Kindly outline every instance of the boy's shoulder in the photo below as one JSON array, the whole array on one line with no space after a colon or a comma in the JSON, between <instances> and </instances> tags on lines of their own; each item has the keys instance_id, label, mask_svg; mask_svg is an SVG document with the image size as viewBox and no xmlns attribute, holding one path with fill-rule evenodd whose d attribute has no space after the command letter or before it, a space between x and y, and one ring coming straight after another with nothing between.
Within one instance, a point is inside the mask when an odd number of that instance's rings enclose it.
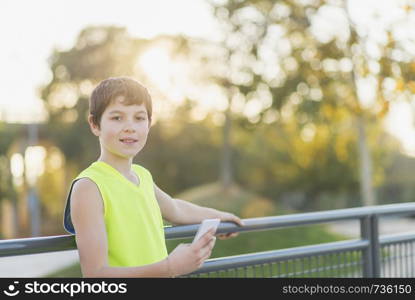
<instances>
[{"instance_id":1,"label":"boy's shoulder","mask_svg":"<svg viewBox=\"0 0 415 300\"><path fill-rule=\"evenodd\" d=\"M93 174L98 174L102 172L102 171L95 162L91 164L86 168L81 171L77 177L78 178L85 177L86 175Z\"/></svg>"},{"instance_id":2,"label":"boy's shoulder","mask_svg":"<svg viewBox=\"0 0 415 300\"><path fill-rule=\"evenodd\" d=\"M96 193L98 190L97 184L94 181L87 177L82 177L73 182L72 193L73 194L79 194L90 193Z\"/></svg>"}]
</instances>

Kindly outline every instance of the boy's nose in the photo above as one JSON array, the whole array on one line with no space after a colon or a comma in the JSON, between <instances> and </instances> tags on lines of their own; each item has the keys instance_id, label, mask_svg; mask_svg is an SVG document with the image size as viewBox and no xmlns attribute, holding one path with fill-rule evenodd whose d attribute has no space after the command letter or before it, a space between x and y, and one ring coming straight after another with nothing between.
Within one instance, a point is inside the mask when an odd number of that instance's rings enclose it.
<instances>
[{"instance_id":1,"label":"boy's nose","mask_svg":"<svg viewBox=\"0 0 415 300\"><path fill-rule=\"evenodd\" d=\"M131 126L127 126L122 130L125 132L135 132L135 129Z\"/></svg>"},{"instance_id":2,"label":"boy's nose","mask_svg":"<svg viewBox=\"0 0 415 300\"><path fill-rule=\"evenodd\" d=\"M123 130L123 131L128 132L135 132L135 129L133 124L131 123L133 122L127 122L124 127Z\"/></svg>"}]
</instances>

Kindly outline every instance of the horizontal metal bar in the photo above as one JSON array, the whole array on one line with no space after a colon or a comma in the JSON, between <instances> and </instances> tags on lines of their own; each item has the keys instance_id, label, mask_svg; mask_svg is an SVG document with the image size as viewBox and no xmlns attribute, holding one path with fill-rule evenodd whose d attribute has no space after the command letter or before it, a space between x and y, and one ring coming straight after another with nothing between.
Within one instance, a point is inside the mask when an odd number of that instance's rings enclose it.
<instances>
[{"instance_id":1,"label":"horizontal metal bar","mask_svg":"<svg viewBox=\"0 0 415 300\"><path fill-rule=\"evenodd\" d=\"M240 227L233 223L229 222L222 222L219 227L217 233L257 231L276 229L286 227L332 222L348 219L359 219L369 215L387 216L396 215L415 215L415 203L405 203L401 204L395 204L376 206L351 208L326 211L295 214L267 217L243 219L244 226ZM59 251L71 250L76 249L76 245L74 235L55 236L5 240L0 240L0 257L5 256L9 256ZM193 225L184 225L165 228L165 235L166 239L176 239L189 238L193 237L199 225L194 223Z\"/></svg>"},{"instance_id":2,"label":"horizontal metal bar","mask_svg":"<svg viewBox=\"0 0 415 300\"><path fill-rule=\"evenodd\" d=\"M61 236L52 236L44 237L15 239L3 240L0 241L0 257L9 256L13 256L31 254L35 254L49 252L59 251L72 250L76 249L75 235L63 235Z\"/></svg>"},{"instance_id":3,"label":"horizontal metal bar","mask_svg":"<svg viewBox=\"0 0 415 300\"><path fill-rule=\"evenodd\" d=\"M268 230L278 228L290 227L304 225L317 224L340 221L349 219L360 219L364 217L375 215L380 217L384 216L399 215L415 215L415 203L405 203L401 204L395 204L376 206L372 206L352 208L325 211L305 213L266 217L243 219L244 226L240 227L233 223L229 222L222 222L219 227L217 232L221 233L251 231L257 231ZM183 225L181 226L170 227L165 229L166 239L192 238L199 225Z\"/></svg>"},{"instance_id":4,"label":"horizontal metal bar","mask_svg":"<svg viewBox=\"0 0 415 300\"><path fill-rule=\"evenodd\" d=\"M406 242L415 242L415 231L414 233L410 233L398 234L381 236L380 239L380 243L382 246L392 244Z\"/></svg>"},{"instance_id":5,"label":"horizontal metal bar","mask_svg":"<svg viewBox=\"0 0 415 300\"><path fill-rule=\"evenodd\" d=\"M210 259L205 262L201 268L189 275L211 272L221 270L237 268L244 266L255 265L274 262L281 260L302 258L303 257L307 257L324 254L360 250L366 249L369 245L369 240L350 240L348 241L344 241L308 246L289 248L277 250L232 256Z\"/></svg>"}]
</instances>

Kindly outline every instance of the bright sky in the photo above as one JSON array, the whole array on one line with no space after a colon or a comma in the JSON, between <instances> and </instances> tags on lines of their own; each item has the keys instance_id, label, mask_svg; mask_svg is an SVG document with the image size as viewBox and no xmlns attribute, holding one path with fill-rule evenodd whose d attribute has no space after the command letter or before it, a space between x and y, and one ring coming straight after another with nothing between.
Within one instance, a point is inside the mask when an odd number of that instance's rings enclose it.
<instances>
[{"instance_id":1,"label":"bright sky","mask_svg":"<svg viewBox=\"0 0 415 300\"><path fill-rule=\"evenodd\" d=\"M79 32L88 25L106 25L111 24L126 27L132 36L150 38L162 33L172 34L183 33L187 35L214 39L218 39L218 29L212 18L209 5L203 0L110 0L73 0L69 1L57 0L0 0L0 35L1 39L0 56L0 118L10 121L23 120L36 121L42 114L42 105L37 93L37 87L47 82L50 78L50 73L47 62L47 58L52 52L53 48L66 49L73 45ZM415 153L415 130L413 124L411 110L408 104L402 102L393 105L387 120L387 129L402 141L404 149L409 153ZM381 8L388 13L389 20L399 16L394 13L393 5L397 3L403 3L404 0L352 0L351 12L359 18L368 18L373 11L373 7ZM368 26L368 30L376 30L380 24L372 24L373 29ZM405 29L413 31L412 26Z\"/></svg>"},{"instance_id":2,"label":"bright sky","mask_svg":"<svg viewBox=\"0 0 415 300\"><path fill-rule=\"evenodd\" d=\"M54 47L65 49L72 47L80 31L88 25L106 25L111 24L126 27L131 35L143 38L150 38L162 33L172 34L183 33L187 35L216 39L215 31L216 27L210 12L210 6L203 0L153 0L149 1L141 0L89 0L85 1L81 0L64 1L60 0L41 0L37 1L23 0L0 0L0 34L1 38L0 57L0 117L6 113L6 119L13 122L17 119L36 120L42 112L42 106L36 91L36 87L47 82L51 77L47 61Z\"/></svg>"}]
</instances>

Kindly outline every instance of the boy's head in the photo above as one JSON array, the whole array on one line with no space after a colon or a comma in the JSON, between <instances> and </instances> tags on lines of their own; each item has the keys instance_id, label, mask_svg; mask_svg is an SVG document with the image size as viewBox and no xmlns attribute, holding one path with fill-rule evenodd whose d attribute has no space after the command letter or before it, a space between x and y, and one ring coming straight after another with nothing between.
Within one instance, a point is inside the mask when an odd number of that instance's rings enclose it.
<instances>
[{"instance_id":1,"label":"boy's head","mask_svg":"<svg viewBox=\"0 0 415 300\"><path fill-rule=\"evenodd\" d=\"M135 80L127 77L110 77L100 82L96 88L94 89L90 98L89 109L92 123L99 128L102 116L106 108L122 95L124 105L132 105L136 104L139 105L143 104L147 111L147 116L149 121L149 125L151 124L152 110L152 101L150 95L145 87Z\"/></svg>"},{"instance_id":2,"label":"boy's head","mask_svg":"<svg viewBox=\"0 0 415 300\"><path fill-rule=\"evenodd\" d=\"M102 81L93 91L90 100L90 114L88 120L93 134L99 137L101 148L101 155L104 157L113 156L131 159L145 146L150 127L152 108L151 98L145 87L136 81L132 79L124 77L113 77Z\"/></svg>"}]
</instances>

